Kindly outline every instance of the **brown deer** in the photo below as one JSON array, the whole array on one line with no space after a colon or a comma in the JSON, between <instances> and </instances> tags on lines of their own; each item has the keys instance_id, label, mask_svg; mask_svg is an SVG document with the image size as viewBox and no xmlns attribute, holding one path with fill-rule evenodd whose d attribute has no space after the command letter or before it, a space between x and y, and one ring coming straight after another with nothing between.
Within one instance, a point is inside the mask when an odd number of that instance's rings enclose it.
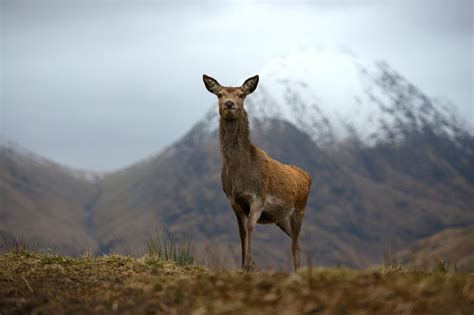
<instances>
[{"instance_id":1,"label":"brown deer","mask_svg":"<svg viewBox=\"0 0 474 315\"><path fill-rule=\"evenodd\" d=\"M207 90L218 97L220 120L220 145L223 162L221 177L223 189L237 217L241 241L242 253L242 267L248 271L254 270L256 266L252 258L252 233L257 223L265 224L274 223L292 239L292 252L295 270L300 266L300 250L299 239L305 208L311 185L311 178L308 173L295 166L283 164L273 159L262 150L251 143L249 136L249 125L248 116L244 108L244 99L256 89L259 79L258 75L248 79L239 87L223 87L213 78L203 74L203 80Z\"/></svg>"}]
</instances>

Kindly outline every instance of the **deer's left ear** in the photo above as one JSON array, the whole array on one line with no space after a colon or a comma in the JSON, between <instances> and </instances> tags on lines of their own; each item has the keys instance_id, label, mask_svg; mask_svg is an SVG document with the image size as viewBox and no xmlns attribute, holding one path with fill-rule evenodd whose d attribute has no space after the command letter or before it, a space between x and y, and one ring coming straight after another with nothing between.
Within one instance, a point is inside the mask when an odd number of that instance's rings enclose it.
<instances>
[{"instance_id":1,"label":"deer's left ear","mask_svg":"<svg viewBox=\"0 0 474 315\"><path fill-rule=\"evenodd\" d=\"M257 87L259 81L259 77L260 76L256 75L252 77L247 79L243 84L241 88L247 94L254 92Z\"/></svg>"}]
</instances>

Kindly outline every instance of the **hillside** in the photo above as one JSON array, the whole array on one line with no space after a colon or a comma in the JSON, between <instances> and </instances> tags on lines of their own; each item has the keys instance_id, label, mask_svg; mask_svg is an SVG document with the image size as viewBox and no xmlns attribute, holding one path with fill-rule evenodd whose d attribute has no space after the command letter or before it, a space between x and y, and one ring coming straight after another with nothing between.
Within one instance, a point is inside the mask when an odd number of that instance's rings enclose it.
<instances>
[{"instance_id":1,"label":"hillside","mask_svg":"<svg viewBox=\"0 0 474 315\"><path fill-rule=\"evenodd\" d=\"M438 258L456 265L459 270L465 270L474 271L474 226L464 228L449 228L417 242L408 248L397 253L393 258L395 262L416 267L425 267L433 264Z\"/></svg>"},{"instance_id":2,"label":"hillside","mask_svg":"<svg viewBox=\"0 0 474 315\"><path fill-rule=\"evenodd\" d=\"M16 251L0 255L0 314L40 313L135 314L163 313L174 314L253 314L260 313L283 314L344 314L348 313L367 314L470 314L474 305L474 278L472 274L414 271L392 268L381 268L363 271L340 268L321 268L303 269L297 273L272 272L256 273L246 273L230 270L218 272L195 265L180 267L171 262L152 257L133 258L115 255L110 256L73 258L51 254L41 254L22 251Z\"/></svg>"},{"instance_id":3,"label":"hillside","mask_svg":"<svg viewBox=\"0 0 474 315\"><path fill-rule=\"evenodd\" d=\"M472 207L474 188L453 162L434 150L440 149L424 139L413 139L396 147L385 144L370 148L340 147L335 151L324 151L312 142L310 138L286 122L274 121L262 128L253 128L253 140L274 157L285 162L299 165L310 172L315 180L305 219L303 231L303 246L305 254L321 264L339 264L362 267L382 262L394 242L402 247L449 226L463 226L474 223ZM132 167L104 178L102 196L97 206L98 225L104 228L102 236L109 243L115 241L114 250L142 248L148 232L159 224L166 224L174 231L193 234L197 240L213 240L218 243L229 243L238 254L238 234L234 216L220 187L220 158L217 134L206 136L198 126L179 142L157 158ZM259 225L255 234L257 254L260 263L269 266L285 266L287 261L289 241L276 227Z\"/></svg>"},{"instance_id":4,"label":"hillside","mask_svg":"<svg viewBox=\"0 0 474 315\"><path fill-rule=\"evenodd\" d=\"M29 244L43 248L55 248L66 254L76 254L90 249L96 251L98 248L93 229L89 223L91 215L88 211L88 204L97 194L97 186L88 178L86 173L71 170L42 158L17 146L10 145L0 147L0 249L12 239L20 239Z\"/></svg>"}]
</instances>

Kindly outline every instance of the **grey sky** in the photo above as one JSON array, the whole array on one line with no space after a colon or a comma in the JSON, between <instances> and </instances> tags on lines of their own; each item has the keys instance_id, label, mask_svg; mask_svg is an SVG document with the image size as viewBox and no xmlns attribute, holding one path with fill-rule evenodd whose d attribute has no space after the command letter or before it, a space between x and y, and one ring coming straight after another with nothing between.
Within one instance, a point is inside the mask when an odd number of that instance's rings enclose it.
<instances>
[{"instance_id":1,"label":"grey sky","mask_svg":"<svg viewBox=\"0 0 474 315\"><path fill-rule=\"evenodd\" d=\"M243 1L238 3L219 2L185 3L149 1L141 3L129 1L38 1L1 1L1 76L2 136L51 159L75 167L98 170L109 170L124 166L158 152L184 134L208 109L213 99L202 86L201 75L207 72L227 84L238 84L247 77L256 73L271 59L297 46L323 44L343 45L367 59L383 59L429 95L449 99L457 105L460 113L468 120L474 121L473 82L473 1L325 1L309 1L304 3Z\"/></svg>"}]
</instances>

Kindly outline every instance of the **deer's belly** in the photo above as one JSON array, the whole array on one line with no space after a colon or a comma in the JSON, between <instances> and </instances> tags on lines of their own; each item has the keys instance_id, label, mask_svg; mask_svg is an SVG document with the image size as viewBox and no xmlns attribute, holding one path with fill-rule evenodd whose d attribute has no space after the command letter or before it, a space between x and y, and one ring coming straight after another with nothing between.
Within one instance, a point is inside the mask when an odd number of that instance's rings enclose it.
<instances>
[{"instance_id":1,"label":"deer's belly","mask_svg":"<svg viewBox=\"0 0 474 315\"><path fill-rule=\"evenodd\" d=\"M259 220L258 219L258 223L274 223L279 222L287 218L294 210L294 205L272 196L270 195L266 197L264 205L263 211Z\"/></svg>"},{"instance_id":2,"label":"deer's belly","mask_svg":"<svg viewBox=\"0 0 474 315\"><path fill-rule=\"evenodd\" d=\"M261 224L276 223L281 221L287 218L294 210L294 205L283 200L270 195L267 195L265 200L263 209L260 217L257 222ZM238 195L235 200L240 206L244 213L248 216L250 211L250 205L255 198L255 194L243 193Z\"/></svg>"}]
</instances>

